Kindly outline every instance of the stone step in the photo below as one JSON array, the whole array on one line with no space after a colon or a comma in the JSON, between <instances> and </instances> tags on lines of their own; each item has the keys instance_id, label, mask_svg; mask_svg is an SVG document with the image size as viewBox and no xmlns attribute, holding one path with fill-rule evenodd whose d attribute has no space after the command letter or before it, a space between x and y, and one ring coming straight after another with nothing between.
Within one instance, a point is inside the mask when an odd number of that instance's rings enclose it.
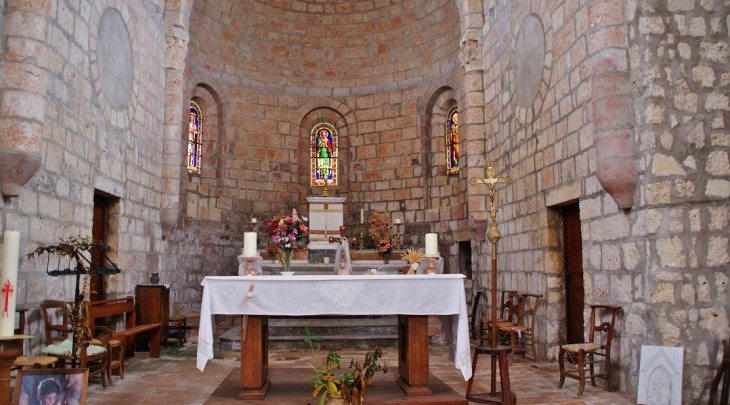
<instances>
[{"instance_id":1,"label":"stone step","mask_svg":"<svg viewBox=\"0 0 730 405\"><path fill-rule=\"evenodd\" d=\"M398 337L396 316L349 316L345 317L333 316L319 316L315 317L269 317L269 349L274 350L283 350L288 349L295 350L308 349L309 345L305 341L305 328L309 328L312 342L316 350L340 349L345 348L372 349L376 347L396 347ZM240 326L235 326L220 336L220 349L230 351L240 350Z\"/></svg>"}]
</instances>

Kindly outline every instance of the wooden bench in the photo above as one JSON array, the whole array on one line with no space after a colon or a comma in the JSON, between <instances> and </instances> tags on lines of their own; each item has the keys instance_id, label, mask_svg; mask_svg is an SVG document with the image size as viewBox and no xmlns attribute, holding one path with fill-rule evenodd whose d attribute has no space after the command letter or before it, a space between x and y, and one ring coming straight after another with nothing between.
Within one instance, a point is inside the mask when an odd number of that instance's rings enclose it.
<instances>
[{"instance_id":1,"label":"wooden bench","mask_svg":"<svg viewBox=\"0 0 730 405\"><path fill-rule=\"evenodd\" d=\"M87 319L90 327L94 327L96 319L118 315L123 315L125 319L125 326L124 330L112 332L112 339L117 339L121 340L125 349L125 354L128 358L134 356L134 338L137 334L148 333L150 342L149 347L149 354L150 358L160 358L161 323L157 323L140 325L136 325L136 319L134 299L131 295L123 298L90 302L85 302Z\"/></svg>"}]
</instances>

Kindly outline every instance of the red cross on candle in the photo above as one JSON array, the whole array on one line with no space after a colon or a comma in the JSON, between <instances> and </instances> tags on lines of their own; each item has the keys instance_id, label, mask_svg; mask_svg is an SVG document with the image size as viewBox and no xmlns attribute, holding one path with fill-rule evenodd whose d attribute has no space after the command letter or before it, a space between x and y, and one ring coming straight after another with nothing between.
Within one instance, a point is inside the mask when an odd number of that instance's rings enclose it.
<instances>
[{"instance_id":1,"label":"red cross on candle","mask_svg":"<svg viewBox=\"0 0 730 405\"><path fill-rule=\"evenodd\" d=\"M9 299L12 294L14 291L13 287L9 279L8 279L1 290L4 297L4 308L2 313L2 317L4 318L9 316L8 306L9 304Z\"/></svg>"}]
</instances>

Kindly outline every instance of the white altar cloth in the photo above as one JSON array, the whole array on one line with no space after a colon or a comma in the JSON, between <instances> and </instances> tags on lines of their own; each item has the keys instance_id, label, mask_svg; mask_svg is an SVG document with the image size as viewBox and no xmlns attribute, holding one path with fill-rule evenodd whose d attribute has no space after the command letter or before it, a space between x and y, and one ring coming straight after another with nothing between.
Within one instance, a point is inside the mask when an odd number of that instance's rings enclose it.
<instances>
[{"instance_id":1,"label":"white altar cloth","mask_svg":"<svg viewBox=\"0 0 730 405\"><path fill-rule=\"evenodd\" d=\"M443 274L439 275L361 275L341 276L327 275L293 276L205 277L201 284L204 288L201 307L197 359L197 366L202 372L208 360L213 358L213 343L212 314L233 315L268 315L291 316L328 315L458 315L458 321L451 324L457 327L451 331L442 330L442 337L455 335L456 343L455 367L460 370L466 381L472 375L471 364L468 319L463 278L462 274ZM255 285L251 296L247 297L251 284Z\"/></svg>"}]
</instances>

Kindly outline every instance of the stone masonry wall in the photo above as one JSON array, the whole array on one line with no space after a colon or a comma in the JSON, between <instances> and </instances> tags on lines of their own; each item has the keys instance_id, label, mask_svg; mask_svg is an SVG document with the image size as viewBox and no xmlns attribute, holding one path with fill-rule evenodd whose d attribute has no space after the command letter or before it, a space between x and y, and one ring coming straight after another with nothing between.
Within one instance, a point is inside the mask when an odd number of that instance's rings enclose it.
<instances>
[{"instance_id":1,"label":"stone masonry wall","mask_svg":"<svg viewBox=\"0 0 730 405\"><path fill-rule=\"evenodd\" d=\"M706 403L710 381L719 364L722 353L720 341L729 337L727 292L729 256L727 232L730 193L727 122L728 100L728 6L722 2L707 0L680 0L627 2L608 0L583 1L570 0L555 2L494 2L486 12L484 67L488 158L495 160L498 176L510 175L515 181L509 186L498 186L498 222L504 238L499 243L499 288L545 293L545 315L537 333L542 352L550 359L556 358L558 344L565 341L564 277L560 204L579 202L582 227L585 303L609 303L623 306L617 325L613 354L617 369L612 374L622 390L636 394L639 375L639 357L642 345L684 346L683 403ZM616 93L632 94L628 105L633 105L633 137L638 149L639 182L632 208L622 211L598 183L594 137L597 127L593 104L599 95ZM515 100L515 46L518 30L529 14L537 16L545 28L546 59L542 83L532 107L523 109ZM623 114L626 104L604 103L611 108L595 112L606 116ZM618 80L609 88L609 78L622 78L629 73L631 89ZM594 76L607 66L614 70L598 82ZM485 256L480 267L488 269ZM488 285L485 272L481 284Z\"/></svg>"},{"instance_id":2,"label":"stone masonry wall","mask_svg":"<svg viewBox=\"0 0 730 405\"><path fill-rule=\"evenodd\" d=\"M110 210L110 243L116 251L114 257L122 273L107 278L107 297L133 294L136 284L147 282L150 273L158 270L164 243L161 238L159 213L160 169L158 158L161 154L162 95L164 86L164 32L160 8L149 2L118 0L93 0L73 1L57 0L51 2L45 41L48 47L47 90L45 97L45 124L42 136L42 165L35 175L23 188L19 197L0 201L3 229L21 231L21 254L17 303L31 308L27 332L35 336L29 344L30 352L37 353L44 340L38 305L44 299L73 300L75 278L71 277L51 277L46 274L46 257L26 260L25 255L40 245L56 244L59 238L91 235L94 191L98 190L120 199ZM118 111L112 108L101 88L97 43L100 18L106 8L116 9L126 25L134 56L133 92L127 108ZM30 111L42 104L27 103L23 106ZM55 269L57 260L51 259L51 270ZM68 264L62 261L59 265L64 269ZM12 27L20 33L24 27Z\"/></svg>"},{"instance_id":3,"label":"stone masonry wall","mask_svg":"<svg viewBox=\"0 0 730 405\"><path fill-rule=\"evenodd\" d=\"M728 286L730 279L730 258L728 245L730 181L730 136L727 129L730 87L730 19L728 2L705 0L669 0L665 1L639 1L631 18L631 71L634 88L641 170L643 175L639 201L630 218L628 231L630 236L621 246L617 256L623 257L623 266L643 275L627 282L626 298L632 300L624 334L631 348L642 344L684 347L683 403L707 403L709 384L720 364L722 353L721 341L730 337ZM635 386L638 375L638 364L632 359L627 379L629 386Z\"/></svg>"},{"instance_id":4,"label":"stone masonry wall","mask_svg":"<svg viewBox=\"0 0 730 405\"><path fill-rule=\"evenodd\" d=\"M192 5L186 96L193 98L204 88L217 109L217 146L203 156L204 165L215 164L215 169L200 176L183 174L181 217L173 233L163 269L179 288L174 310L193 312L201 278L210 274L236 274L243 230L248 230L252 215L262 221L291 208L307 213L306 197L322 191L308 186L309 157L308 136L312 123L322 119L337 125L341 136L341 186L329 188L332 195L346 195L345 222L349 236L359 236L359 209L382 211L404 220L403 245L423 245L423 236L443 216L443 254L451 254L453 239L449 228L457 228L456 220L465 220L462 203L446 206L455 191L441 183L431 184L431 152L443 153L443 147L435 151L422 129L432 111L427 109L428 101L444 86L458 89L458 15L450 1L429 1L364 11L370 1L334 7L310 4L305 9L283 13L281 9L264 2L252 2L250 10L223 10L217 2L200 1ZM430 183L434 198L443 200L445 204L427 215L425 191ZM269 241L259 226L259 248ZM230 19L231 12L242 17ZM418 45L427 40L429 47Z\"/></svg>"}]
</instances>

